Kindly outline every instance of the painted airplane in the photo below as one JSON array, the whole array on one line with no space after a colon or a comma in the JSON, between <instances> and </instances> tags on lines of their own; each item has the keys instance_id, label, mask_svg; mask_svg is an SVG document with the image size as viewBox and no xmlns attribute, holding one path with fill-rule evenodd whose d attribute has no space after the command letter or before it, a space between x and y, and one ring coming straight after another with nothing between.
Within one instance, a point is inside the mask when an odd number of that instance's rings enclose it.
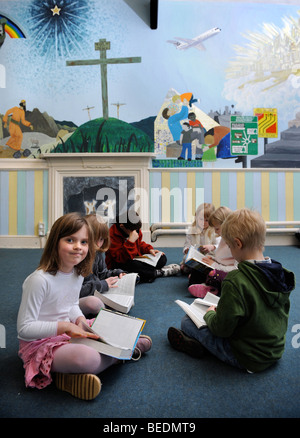
<instances>
[{"instance_id":1,"label":"painted airplane","mask_svg":"<svg viewBox=\"0 0 300 438\"><path fill-rule=\"evenodd\" d=\"M169 40L166 42L168 42L175 45L178 50L186 50L190 48L195 48L199 50L206 50L202 42L220 32L222 30L221 29L217 27L211 29L192 39L183 38L179 37L175 37L178 41Z\"/></svg>"}]
</instances>

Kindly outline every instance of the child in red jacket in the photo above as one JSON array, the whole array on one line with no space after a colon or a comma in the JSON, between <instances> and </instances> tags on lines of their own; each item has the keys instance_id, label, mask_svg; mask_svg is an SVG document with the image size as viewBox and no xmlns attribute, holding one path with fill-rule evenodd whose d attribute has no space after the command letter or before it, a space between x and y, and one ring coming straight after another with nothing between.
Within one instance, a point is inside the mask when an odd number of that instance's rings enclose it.
<instances>
[{"instance_id":1,"label":"child in red jacket","mask_svg":"<svg viewBox=\"0 0 300 438\"><path fill-rule=\"evenodd\" d=\"M175 275L181 271L179 265L174 264L166 266L167 259L166 255L162 253L155 267L145 262L134 259L145 254L151 254L155 256L159 251L154 249L151 245L146 243L143 239L141 228L142 224L139 215L135 212L129 211L125 220L118 216L115 223L110 228L110 247L107 251L106 256L106 262L108 269L121 269L127 272L137 272L142 282L150 282L154 281L156 277Z\"/></svg>"}]
</instances>

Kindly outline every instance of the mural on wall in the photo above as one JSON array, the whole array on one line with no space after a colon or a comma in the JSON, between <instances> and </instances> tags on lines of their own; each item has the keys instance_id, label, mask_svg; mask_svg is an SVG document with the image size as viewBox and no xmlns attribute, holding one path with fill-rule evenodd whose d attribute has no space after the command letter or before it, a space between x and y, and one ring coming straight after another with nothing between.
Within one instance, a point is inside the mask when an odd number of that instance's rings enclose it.
<instances>
[{"instance_id":1,"label":"mural on wall","mask_svg":"<svg viewBox=\"0 0 300 438\"><path fill-rule=\"evenodd\" d=\"M155 152L154 167L300 167L300 12L296 1L282 2L232 2L160 0L158 15L158 29L152 30L123 0L25 0L0 0L0 157L17 159L38 158L44 153L97 152ZM246 128L250 117L258 127Z\"/></svg>"}]
</instances>

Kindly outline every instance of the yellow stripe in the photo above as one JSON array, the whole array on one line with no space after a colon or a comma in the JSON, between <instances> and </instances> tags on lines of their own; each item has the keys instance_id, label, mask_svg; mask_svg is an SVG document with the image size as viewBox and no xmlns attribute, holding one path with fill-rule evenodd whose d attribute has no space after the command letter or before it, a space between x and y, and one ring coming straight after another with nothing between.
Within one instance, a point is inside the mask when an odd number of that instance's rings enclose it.
<instances>
[{"instance_id":1,"label":"yellow stripe","mask_svg":"<svg viewBox=\"0 0 300 438\"><path fill-rule=\"evenodd\" d=\"M220 172L213 172L212 175L212 203L217 209L220 205L220 182L221 178L220 176Z\"/></svg>"},{"instance_id":2,"label":"yellow stripe","mask_svg":"<svg viewBox=\"0 0 300 438\"><path fill-rule=\"evenodd\" d=\"M267 172L262 172L261 175L261 212L263 217L265 221L269 221L270 219L270 190L269 177L269 173Z\"/></svg>"},{"instance_id":3,"label":"yellow stripe","mask_svg":"<svg viewBox=\"0 0 300 438\"><path fill-rule=\"evenodd\" d=\"M293 173L291 172L286 172L285 177L286 181L285 186L286 209L286 221L293 221L294 219L293 197L294 188L293 179Z\"/></svg>"},{"instance_id":4,"label":"yellow stripe","mask_svg":"<svg viewBox=\"0 0 300 438\"><path fill-rule=\"evenodd\" d=\"M43 171L35 171L34 176L34 221L35 235L38 235L38 222L43 222Z\"/></svg>"},{"instance_id":5,"label":"yellow stripe","mask_svg":"<svg viewBox=\"0 0 300 438\"><path fill-rule=\"evenodd\" d=\"M170 173L168 172L162 172L161 179L161 183L162 191L161 195L162 203L162 222L170 222Z\"/></svg>"},{"instance_id":6,"label":"yellow stripe","mask_svg":"<svg viewBox=\"0 0 300 438\"><path fill-rule=\"evenodd\" d=\"M9 174L9 235L17 235L17 171L10 171Z\"/></svg>"},{"instance_id":7,"label":"yellow stripe","mask_svg":"<svg viewBox=\"0 0 300 438\"><path fill-rule=\"evenodd\" d=\"M236 192L237 199L237 209L240 209L245 207L245 173L243 172L237 172L237 189L236 187L237 193Z\"/></svg>"},{"instance_id":8,"label":"yellow stripe","mask_svg":"<svg viewBox=\"0 0 300 438\"><path fill-rule=\"evenodd\" d=\"M196 185L196 181L195 172L187 172L187 219L188 223L193 221L196 208L196 195L195 191Z\"/></svg>"}]
</instances>

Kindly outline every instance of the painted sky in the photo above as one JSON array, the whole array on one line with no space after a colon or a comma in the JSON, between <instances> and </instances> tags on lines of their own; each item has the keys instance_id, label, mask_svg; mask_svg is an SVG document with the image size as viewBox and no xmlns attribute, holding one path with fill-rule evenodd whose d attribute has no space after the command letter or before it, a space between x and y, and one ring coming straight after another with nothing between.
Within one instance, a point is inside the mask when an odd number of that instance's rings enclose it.
<instances>
[{"instance_id":1,"label":"painted sky","mask_svg":"<svg viewBox=\"0 0 300 438\"><path fill-rule=\"evenodd\" d=\"M28 36L27 40L6 39L0 51L0 62L5 68L5 88L0 88L0 110L1 114L24 98L27 102L27 109L31 110L36 107L59 120L70 120L79 125L88 120L86 106L95 107L91 111L92 118L102 116L100 66L66 67L66 61L77 59L98 59L100 54L94 50L94 43L103 37L112 43L107 57L142 57L142 64L108 65L109 116L117 117L116 103L126 103L120 109L120 118L128 122L137 121L157 114L169 89L173 88L180 92L192 91L195 97L201 99L199 107L204 111L224 109L225 105L233 105L245 114L252 114L251 107L278 107L282 126L286 130L288 120L293 119L299 104L300 89L295 82L275 87L269 95L254 87L250 93L236 92L234 82L227 80L225 72L229 62L236 56L234 45L242 46L250 43L245 36L249 32L261 32L263 23L271 23L281 28L283 16L292 16L298 20L299 5L260 3L185 1L159 0L158 29L152 30L123 0L91 0L87 1L65 0L69 15L65 15L59 31L51 16L43 15L40 5L58 3L63 0L47 0L43 2L31 0L14 1L0 0L0 13L7 14L19 24ZM221 27L221 32L204 43L206 50L202 52L192 49L181 52L166 41L178 37L193 38L213 27Z\"/></svg>"}]
</instances>

